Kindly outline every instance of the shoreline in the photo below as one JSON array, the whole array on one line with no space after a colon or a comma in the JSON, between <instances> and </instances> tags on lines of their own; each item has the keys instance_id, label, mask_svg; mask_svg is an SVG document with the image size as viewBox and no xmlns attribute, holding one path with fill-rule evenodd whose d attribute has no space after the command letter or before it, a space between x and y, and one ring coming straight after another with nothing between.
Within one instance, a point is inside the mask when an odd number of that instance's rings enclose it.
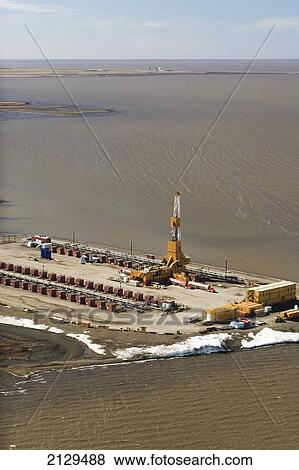
<instances>
[{"instance_id":1,"label":"shoreline","mask_svg":"<svg viewBox=\"0 0 299 470\"><path fill-rule=\"evenodd\" d=\"M299 322L292 322L291 326L287 324L280 324L273 327L261 326L252 331L239 332L234 331L203 334L183 335L179 337L166 337L147 335L139 335L134 332L125 332L106 330L101 338L97 337L95 344L104 349L102 353L96 353L75 337L82 335L82 327L79 330L81 335L66 333L75 328L63 324L63 330L58 331L43 330L40 323L37 329L24 326L16 326L12 324L1 323L0 343L2 351L8 356L0 361L0 371L20 377L30 377L37 373L45 371L61 370L84 369L114 365L130 364L150 361L163 360L196 356L239 352L274 346L299 343ZM7 339L14 342L7 350L3 345ZM20 358L20 349L24 355L30 351L29 357ZM56 349L58 344L61 349Z\"/></svg>"},{"instance_id":2,"label":"shoreline","mask_svg":"<svg viewBox=\"0 0 299 470\"><path fill-rule=\"evenodd\" d=\"M252 71L248 72L242 71L232 71L228 70L220 71L214 71L168 70L125 69L126 70L118 69L56 69L55 71L42 69L24 68L20 69L16 68L0 68L0 78L35 78L64 77L132 77L155 76L173 76L190 75L194 76L225 75L267 75L297 75L299 72L295 71Z\"/></svg>"}]
</instances>

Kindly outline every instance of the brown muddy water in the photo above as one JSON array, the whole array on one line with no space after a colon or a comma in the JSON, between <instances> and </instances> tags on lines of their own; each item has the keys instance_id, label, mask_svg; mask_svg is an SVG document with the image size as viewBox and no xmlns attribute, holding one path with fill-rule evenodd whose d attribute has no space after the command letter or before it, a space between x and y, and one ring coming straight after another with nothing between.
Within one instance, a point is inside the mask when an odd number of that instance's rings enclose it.
<instances>
[{"instance_id":1,"label":"brown muddy water","mask_svg":"<svg viewBox=\"0 0 299 470\"><path fill-rule=\"evenodd\" d=\"M298 345L281 345L273 347L232 353L220 353L207 356L190 357L71 370L40 373L28 379L1 374L1 413L0 442L3 449L15 444L16 448L99 449L176 449L278 449L297 449L299 436L298 385Z\"/></svg>"},{"instance_id":2,"label":"brown muddy water","mask_svg":"<svg viewBox=\"0 0 299 470\"><path fill-rule=\"evenodd\" d=\"M114 77L68 78L64 81L77 102L83 106L115 110L110 115L87 117L90 125L112 160L120 180L81 117L62 118L39 116L24 117L8 114L0 115L0 200L9 201L1 207L1 231L30 233L39 232L70 238L75 230L76 239L129 248L131 239L135 250L163 254L168 236L168 223L174 192L180 190L183 195L183 249L195 261L222 266L227 257L230 268L299 280L298 183L299 172L298 93L298 75L251 75L245 80L181 181L180 175L239 79L237 75ZM232 353L65 371L43 373L26 380L2 374L0 402L1 413L0 444L3 449L15 444L19 448L258 448L296 448L299 439L298 418L298 346L289 345ZM71 105L57 78L33 79L1 79L0 84L0 100L21 100L44 105ZM292 72L299 70L299 61L292 63Z\"/></svg>"},{"instance_id":3,"label":"brown muddy water","mask_svg":"<svg viewBox=\"0 0 299 470\"><path fill-rule=\"evenodd\" d=\"M80 117L57 117L1 115L1 180L0 199L11 202L1 208L2 232L40 232L70 238L74 230L78 239L129 248L131 239L136 250L163 255L168 235L168 223L174 192L179 189L183 195L183 243L185 252L195 261L223 266L227 257L231 268L298 280L299 243L298 220L299 135L298 130L299 106L298 73L286 75L248 75L181 181L179 177L239 79L239 75L112 77L64 78L65 84L81 106L115 110L109 115L88 117L88 121L112 160L121 179L116 174L83 121ZM1 100L23 100L45 105L71 105L57 78L1 79ZM275 70L289 70L284 62L277 62ZM291 72L299 70L299 62L292 61ZM271 71L271 60L267 66L259 65L259 70ZM177 69L185 69L188 64L177 64ZM227 70L231 63L222 67Z\"/></svg>"}]
</instances>

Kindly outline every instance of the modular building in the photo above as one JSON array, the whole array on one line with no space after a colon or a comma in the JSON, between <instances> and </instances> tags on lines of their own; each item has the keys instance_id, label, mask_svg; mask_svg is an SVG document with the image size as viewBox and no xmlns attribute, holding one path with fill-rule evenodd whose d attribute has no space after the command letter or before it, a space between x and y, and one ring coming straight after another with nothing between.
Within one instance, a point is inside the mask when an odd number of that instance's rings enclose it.
<instances>
[{"instance_id":1,"label":"modular building","mask_svg":"<svg viewBox=\"0 0 299 470\"><path fill-rule=\"evenodd\" d=\"M273 305L282 303L296 299L296 283L288 281L281 281L273 283L256 287L248 288L246 292L246 300L252 302L260 303L264 305Z\"/></svg>"},{"instance_id":2,"label":"modular building","mask_svg":"<svg viewBox=\"0 0 299 470\"><path fill-rule=\"evenodd\" d=\"M247 317L254 316L256 312L257 311L261 311L259 310L263 309L263 305L260 303L251 302L247 301L244 301L237 304L236 303L237 309L237 313L238 313L240 317Z\"/></svg>"},{"instance_id":3,"label":"modular building","mask_svg":"<svg viewBox=\"0 0 299 470\"><path fill-rule=\"evenodd\" d=\"M206 317L207 321L216 322L224 322L229 321L234 319L238 316L236 311L237 309L237 305L227 304L229 305L225 305L211 309L207 309L207 315Z\"/></svg>"},{"instance_id":4,"label":"modular building","mask_svg":"<svg viewBox=\"0 0 299 470\"><path fill-rule=\"evenodd\" d=\"M240 317L247 317L255 315L255 312L263 308L263 304L245 301L238 303L225 305L210 309L207 309L206 317L207 321L218 322L225 322L233 320Z\"/></svg>"}]
</instances>

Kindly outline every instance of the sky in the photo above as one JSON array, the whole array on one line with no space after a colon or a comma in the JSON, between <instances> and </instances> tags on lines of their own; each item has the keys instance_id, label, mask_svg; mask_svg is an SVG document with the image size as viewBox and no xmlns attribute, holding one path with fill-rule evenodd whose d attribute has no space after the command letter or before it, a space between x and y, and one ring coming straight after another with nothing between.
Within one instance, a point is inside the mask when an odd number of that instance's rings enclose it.
<instances>
[{"instance_id":1,"label":"sky","mask_svg":"<svg viewBox=\"0 0 299 470\"><path fill-rule=\"evenodd\" d=\"M41 54L25 27L28 26L48 58L57 59L224 59L251 58L274 24L275 28L258 58L263 59L299 59L299 0L96 0L86 0L4 1L0 0L0 58L5 59L42 59Z\"/></svg>"}]
</instances>

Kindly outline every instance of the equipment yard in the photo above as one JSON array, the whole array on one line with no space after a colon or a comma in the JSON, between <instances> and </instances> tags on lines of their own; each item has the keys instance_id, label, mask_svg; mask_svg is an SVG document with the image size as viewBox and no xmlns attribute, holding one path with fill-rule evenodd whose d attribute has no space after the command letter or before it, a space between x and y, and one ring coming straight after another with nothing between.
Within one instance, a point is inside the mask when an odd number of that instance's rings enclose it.
<instances>
[{"instance_id":1,"label":"equipment yard","mask_svg":"<svg viewBox=\"0 0 299 470\"><path fill-rule=\"evenodd\" d=\"M6 268L1 270L0 274L6 278L10 276L12 285L13 280L20 281L19 289L7 288L8 284L0 286L0 302L6 305L9 299L12 306L22 308L30 308L46 310L55 310L55 316L59 315L63 318L74 317L78 313L87 325L90 320L93 326L105 325L115 329L128 329L166 334L170 333L175 334L179 331L184 334L194 333L207 328L187 320L193 315L222 305L240 303L245 297L246 285L227 283L209 283L216 292L200 289L189 289L176 285L168 285L158 289L152 286L136 286L123 282L119 276L121 269L119 265L92 263L81 264L79 259L73 256L54 254L51 260L41 258L38 248L29 248L19 242L0 244L0 260L2 265L6 264ZM58 293L62 291L76 293L76 298L73 302L62 297L58 298ZM92 303L88 306L88 298L95 299L101 299L106 298L104 309ZM27 289L20 285L22 280L30 284L30 281L38 286L37 292ZM174 313L162 307L163 303L174 301L177 306ZM64 279L74 278L74 285L67 285L60 281ZM116 311L107 311L107 301L116 306ZM9 264L14 261L13 271L8 271ZM85 303L80 305L80 296L85 298ZM18 273L20 267L29 274ZM102 286L101 292L96 291L97 286ZM45 291L40 291L40 287L46 287ZM132 293L130 299L124 296ZM50 292L52 288L57 297ZM152 299L151 303L144 299Z\"/></svg>"},{"instance_id":2,"label":"equipment yard","mask_svg":"<svg viewBox=\"0 0 299 470\"><path fill-rule=\"evenodd\" d=\"M29 341L24 335L16 341L16 350L12 339L20 336L21 326L31 330L37 329L44 330L44 339L50 352L48 357L60 357L54 352L61 347L65 351L70 347L70 354L74 354L72 344L52 341L53 334L61 333L84 344L85 353L83 361L94 361L98 355L104 354L108 360L112 360L118 346L132 348L155 346L161 342L158 335L166 335L163 340L164 345L186 340L191 336L217 332L259 329L265 325L285 330L291 322L291 328L296 329L299 310L297 305L296 283L229 271L205 266L190 265L190 258L183 253L181 243L181 218L180 193L175 194L173 215L170 219L170 237L167 243L166 257L157 258L152 255L133 254L132 245L130 253L55 239L48 236L35 235L23 238L3 235L0 245L0 319L4 329L1 339L7 358L12 357L17 364L28 363L33 348L39 358L42 349L35 333L30 333ZM241 336L233 335L228 348L240 346Z\"/></svg>"},{"instance_id":3,"label":"equipment yard","mask_svg":"<svg viewBox=\"0 0 299 470\"><path fill-rule=\"evenodd\" d=\"M139 287L114 280L119 277L120 266L92 263L80 264L79 259L65 255L54 254L52 260L43 259L39 257L39 250L26 247L19 243L0 244L0 261L8 264L13 261L15 266L25 266L48 274L52 273L69 277L91 281L95 284L109 285L115 289L119 288L132 291L133 295L142 293L144 298L149 295L159 300L166 299L175 300L176 303L186 307L184 310L175 314L181 324L177 325L169 319L161 322L161 310L149 308L150 314L160 320L158 324L151 325L150 329L159 333L175 332L179 329L187 333L198 331L198 326L183 322L186 318L202 309L212 308L220 305L242 300L245 295L245 286L224 284L220 286L215 284L216 294L200 289L187 289L174 285L169 285L162 289L157 289L149 286ZM13 295L8 296L16 297L18 305L32 306L36 307L41 304L74 310L74 304L66 300L55 298L48 295L39 295L29 290L17 289L8 289ZM115 312L111 324L118 328L124 328L129 327L125 312ZM138 313L133 303L125 309L129 312L135 312L136 323L147 325L149 320L145 318L145 313ZM0 285L0 302L7 302L8 290L6 286ZM106 322L108 314L97 309L93 316L99 323L101 318ZM75 311L86 311L87 306L75 303ZM59 284L43 279L44 284ZM128 303L129 299L122 299L123 302ZM18 277L18 273L13 273L14 277ZM118 297L111 295L111 299ZM129 325L132 320L130 316ZM38 279L37 275L34 279Z\"/></svg>"}]
</instances>

